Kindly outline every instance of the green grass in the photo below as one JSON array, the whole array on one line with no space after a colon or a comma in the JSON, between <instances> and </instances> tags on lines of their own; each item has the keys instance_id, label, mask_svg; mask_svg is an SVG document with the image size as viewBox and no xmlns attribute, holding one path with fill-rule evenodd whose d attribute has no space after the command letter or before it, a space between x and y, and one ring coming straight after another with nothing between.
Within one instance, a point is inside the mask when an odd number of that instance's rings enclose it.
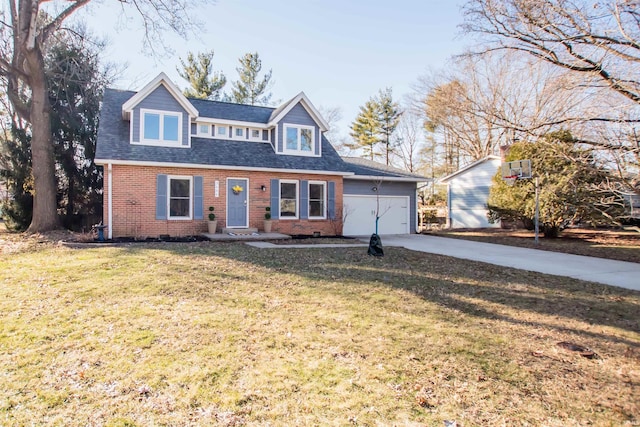
<instances>
[{"instance_id":1,"label":"green grass","mask_svg":"<svg viewBox=\"0 0 640 427\"><path fill-rule=\"evenodd\" d=\"M42 245L2 255L0 259L0 425L102 425L106 426L189 425L310 425L443 425L443 420L456 420L465 427L486 425L613 426L640 423L640 293L588 283L387 247L385 258L367 257L365 248L312 249L258 249L239 244L146 244L88 249L71 249ZM590 360L556 346L564 340L592 348L601 358Z\"/></svg>"}]
</instances>

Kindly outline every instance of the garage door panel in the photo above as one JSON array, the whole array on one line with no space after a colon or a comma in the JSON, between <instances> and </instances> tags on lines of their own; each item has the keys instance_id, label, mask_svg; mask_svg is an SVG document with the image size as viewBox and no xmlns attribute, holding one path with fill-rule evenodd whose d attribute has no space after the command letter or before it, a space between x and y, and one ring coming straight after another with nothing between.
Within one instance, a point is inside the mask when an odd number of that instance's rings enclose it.
<instances>
[{"instance_id":1,"label":"garage door panel","mask_svg":"<svg viewBox=\"0 0 640 427\"><path fill-rule=\"evenodd\" d=\"M344 195L344 201L345 217L343 234L348 235L368 235L375 232L375 220L377 204L376 196L364 196ZM380 196L379 200L380 214L380 218L378 224L378 230L379 234L409 234L409 202L408 197L400 197Z\"/></svg>"}]
</instances>

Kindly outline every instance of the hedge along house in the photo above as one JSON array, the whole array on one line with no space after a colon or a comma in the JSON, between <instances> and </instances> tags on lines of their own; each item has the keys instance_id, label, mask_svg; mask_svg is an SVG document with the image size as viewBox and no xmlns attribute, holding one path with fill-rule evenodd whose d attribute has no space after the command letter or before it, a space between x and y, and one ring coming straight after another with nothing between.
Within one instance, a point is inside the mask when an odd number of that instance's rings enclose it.
<instances>
[{"instance_id":1,"label":"hedge along house","mask_svg":"<svg viewBox=\"0 0 640 427\"><path fill-rule=\"evenodd\" d=\"M500 221L492 224L488 220L488 211L487 204L493 176L497 173L501 164L501 158L497 156L488 156L464 167L440 180L442 184L447 184L447 228L492 228L501 226Z\"/></svg>"},{"instance_id":2,"label":"hedge along house","mask_svg":"<svg viewBox=\"0 0 640 427\"><path fill-rule=\"evenodd\" d=\"M103 98L95 161L104 167L104 223L108 228L108 237L143 237L193 235L205 232L208 209L212 205L221 228L233 229L262 228L266 207L271 209L273 231L286 234L341 235L343 222L343 190L347 179L356 175L323 135L328 129L327 124L305 94L301 93L277 108L262 107L186 98L165 74L161 73L141 90L136 92L107 89Z\"/></svg>"}]
</instances>

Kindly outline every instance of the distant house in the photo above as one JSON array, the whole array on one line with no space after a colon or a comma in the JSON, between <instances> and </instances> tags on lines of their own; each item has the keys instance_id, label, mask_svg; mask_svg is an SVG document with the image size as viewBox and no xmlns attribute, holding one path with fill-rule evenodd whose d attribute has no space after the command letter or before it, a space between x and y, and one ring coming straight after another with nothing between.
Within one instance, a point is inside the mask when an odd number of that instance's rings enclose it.
<instances>
[{"instance_id":1,"label":"distant house","mask_svg":"<svg viewBox=\"0 0 640 427\"><path fill-rule=\"evenodd\" d=\"M372 189L379 181L380 194L393 205L384 219L384 231L410 233L415 230L415 194L418 182L424 179L406 173L344 161L325 137L328 125L303 92L276 108L272 108L186 98L163 72L162 73L138 92L109 89L105 91L101 110L95 163L104 166L104 223L108 228L108 237L169 235L174 236L198 234L206 231L208 207L215 207L216 219L223 229L262 229L266 209L270 208L273 231L287 234L306 235L342 235L345 213L352 211L343 234L371 234L375 229L368 210L374 195ZM350 221L371 226L358 228ZM363 203L354 207L355 199Z\"/></svg>"},{"instance_id":2,"label":"distant house","mask_svg":"<svg viewBox=\"0 0 640 427\"><path fill-rule=\"evenodd\" d=\"M493 177L499 169L501 164L501 158L497 156L488 156L462 168L455 172L441 179L440 182L447 185L447 205L448 209L447 224L448 228L476 228L501 227L499 222L490 224L487 217L488 212L487 202Z\"/></svg>"}]
</instances>

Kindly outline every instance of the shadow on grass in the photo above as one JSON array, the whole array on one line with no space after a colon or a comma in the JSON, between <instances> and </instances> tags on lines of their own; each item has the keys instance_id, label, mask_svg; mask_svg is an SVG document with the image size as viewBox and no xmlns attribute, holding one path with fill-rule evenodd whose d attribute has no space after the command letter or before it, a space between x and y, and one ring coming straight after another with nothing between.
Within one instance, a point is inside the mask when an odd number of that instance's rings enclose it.
<instances>
[{"instance_id":1,"label":"shadow on grass","mask_svg":"<svg viewBox=\"0 0 640 427\"><path fill-rule=\"evenodd\" d=\"M563 320L573 319L591 325L608 326L640 334L640 292L562 277L547 275L443 256L416 252L399 248L386 248L385 258L368 257L365 248L258 249L239 243L197 243L192 244L157 244L124 246L121 251L143 255L149 249L169 251L178 255L187 255L203 261L212 256L224 257L239 263L249 263L273 272L294 275L318 283L342 283L346 286L364 285L405 290L446 308L453 309L474 317L508 322L520 325L553 329L583 336L609 340L640 348L640 342L599 331L583 329L563 325ZM506 314L504 308L515 309L523 313L523 317ZM536 313L548 317L543 320L527 313Z\"/></svg>"}]
</instances>

